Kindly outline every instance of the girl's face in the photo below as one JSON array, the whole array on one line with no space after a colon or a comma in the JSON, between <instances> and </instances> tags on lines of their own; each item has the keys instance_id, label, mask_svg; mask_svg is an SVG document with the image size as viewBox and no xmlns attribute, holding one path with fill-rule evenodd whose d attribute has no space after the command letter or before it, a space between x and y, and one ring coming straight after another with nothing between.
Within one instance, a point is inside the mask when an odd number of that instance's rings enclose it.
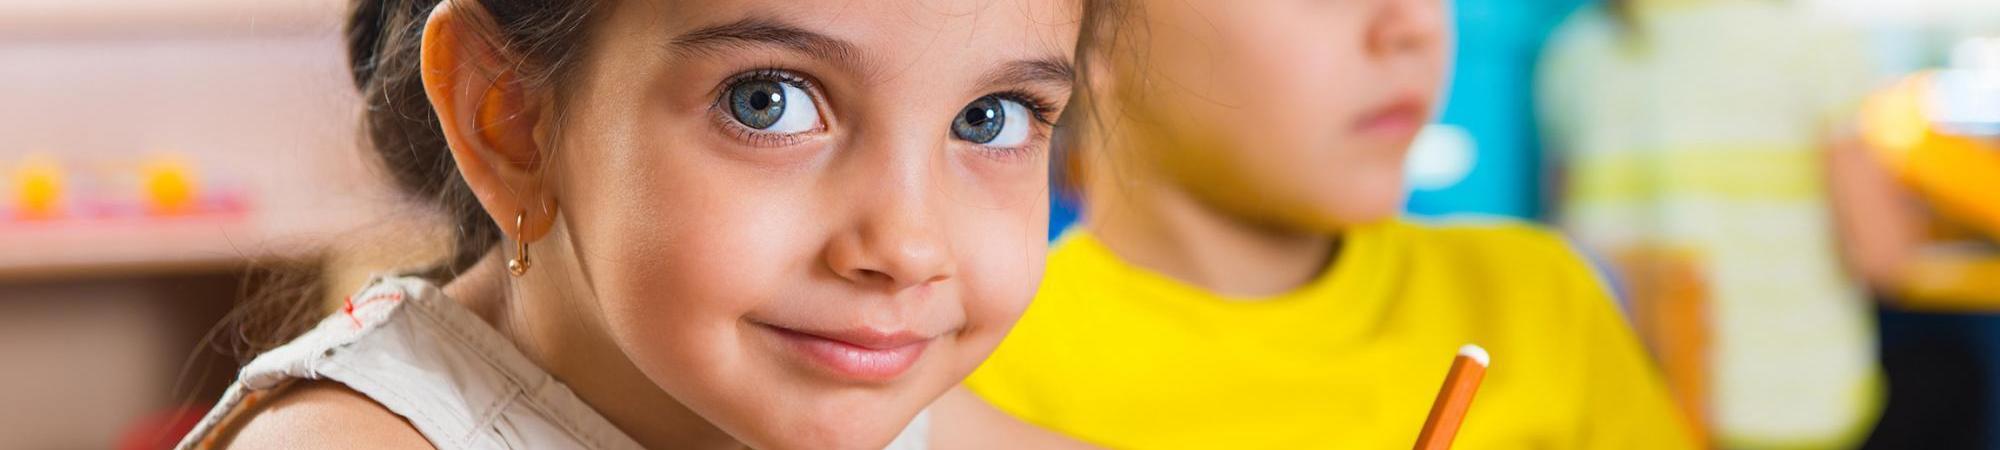
<instances>
[{"instance_id":1,"label":"girl's face","mask_svg":"<svg viewBox=\"0 0 2000 450\"><path fill-rule=\"evenodd\" d=\"M1268 223L1321 231L1394 214L1403 197L1402 167L1407 146L1430 117L1445 65L1447 34L1442 0L1277 0L1273 1L1177 0L1144 2L1145 35L1133 42L1148 48L1131 58L1110 54L1118 104L1139 126L1127 134L1144 166L1212 206Z\"/></svg>"},{"instance_id":2,"label":"girl's face","mask_svg":"<svg viewBox=\"0 0 2000 450\"><path fill-rule=\"evenodd\" d=\"M563 246L580 276L570 293L594 300L607 338L659 389L743 443L761 448L881 446L915 414L974 369L999 342L1031 298L1042 272L1047 218L1047 146L1052 124L1068 98L1081 9L1075 0L948 0L811 3L747 0L675 3L621 1L593 31L586 58L570 84L549 172L560 206L559 227L536 247Z\"/></svg>"}]
</instances>

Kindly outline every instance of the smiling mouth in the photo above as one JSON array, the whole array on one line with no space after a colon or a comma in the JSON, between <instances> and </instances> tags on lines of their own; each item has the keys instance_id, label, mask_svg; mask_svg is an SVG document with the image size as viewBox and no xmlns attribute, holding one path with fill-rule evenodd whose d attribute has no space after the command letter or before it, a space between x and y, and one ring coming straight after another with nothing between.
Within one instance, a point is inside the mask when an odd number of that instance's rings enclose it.
<instances>
[{"instance_id":1,"label":"smiling mouth","mask_svg":"<svg viewBox=\"0 0 2000 450\"><path fill-rule=\"evenodd\" d=\"M895 380L911 368L933 339L907 331L888 332L868 329L830 330L802 330L753 321L751 323L776 335L796 355L819 371L845 381L869 383L883 383Z\"/></svg>"}]
</instances>

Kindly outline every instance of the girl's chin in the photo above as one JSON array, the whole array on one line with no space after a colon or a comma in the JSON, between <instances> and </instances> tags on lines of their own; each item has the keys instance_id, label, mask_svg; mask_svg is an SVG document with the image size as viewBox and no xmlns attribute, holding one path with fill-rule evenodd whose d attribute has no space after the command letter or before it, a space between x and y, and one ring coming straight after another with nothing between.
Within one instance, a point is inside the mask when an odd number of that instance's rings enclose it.
<instances>
[{"instance_id":1,"label":"girl's chin","mask_svg":"<svg viewBox=\"0 0 2000 450\"><path fill-rule=\"evenodd\" d=\"M914 411L900 421L890 419L883 404L848 405L829 411L830 408L807 408L799 412L811 411L793 421L783 421L791 424L763 430L769 439L743 439L744 443L754 448L790 449L795 448L860 449L881 449L896 438L908 425L908 418L916 416Z\"/></svg>"}]
</instances>

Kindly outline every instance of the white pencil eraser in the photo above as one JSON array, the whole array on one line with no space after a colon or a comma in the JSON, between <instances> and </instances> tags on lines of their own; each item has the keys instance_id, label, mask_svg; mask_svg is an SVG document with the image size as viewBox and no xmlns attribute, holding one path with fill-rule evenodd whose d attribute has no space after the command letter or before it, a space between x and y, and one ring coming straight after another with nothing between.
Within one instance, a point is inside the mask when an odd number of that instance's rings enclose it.
<instances>
[{"instance_id":1,"label":"white pencil eraser","mask_svg":"<svg viewBox=\"0 0 2000 450\"><path fill-rule=\"evenodd\" d=\"M1458 350L1458 355L1470 358L1482 366L1489 366L1489 355L1487 351L1481 347L1475 344L1466 344Z\"/></svg>"}]
</instances>

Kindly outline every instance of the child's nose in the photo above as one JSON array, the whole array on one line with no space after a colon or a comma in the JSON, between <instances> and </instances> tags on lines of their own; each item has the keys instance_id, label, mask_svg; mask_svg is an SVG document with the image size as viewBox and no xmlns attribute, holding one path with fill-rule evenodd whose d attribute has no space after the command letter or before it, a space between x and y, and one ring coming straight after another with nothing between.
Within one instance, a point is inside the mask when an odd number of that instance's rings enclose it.
<instances>
[{"instance_id":1,"label":"child's nose","mask_svg":"<svg viewBox=\"0 0 2000 450\"><path fill-rule=\"evenodd\" d=\"M874 181L851 191L856 220L848 229L840 231L829 245L825 260L830 269L851 282L872 289L886 289L896 292L945 280L953 276L955 269L948 240L942 231L941 213L935 205L939 199L931 191L926 169L911 167L908 174L898 173L875 177Z\"/></svg>"},{"instance_id":2,"label":"child's nose","mask_svg":"<svg viewBox=\"0 0 2000 450\"><path fill-rule=\"evenodd\" d=\"M1368 41L1371 52L1379 56L1390 56L1428 51L1435 48L1442 39L1446 27L1442 0L1384 0L1375 19L1371 24Z\"/></svg>"}]
</instances>

